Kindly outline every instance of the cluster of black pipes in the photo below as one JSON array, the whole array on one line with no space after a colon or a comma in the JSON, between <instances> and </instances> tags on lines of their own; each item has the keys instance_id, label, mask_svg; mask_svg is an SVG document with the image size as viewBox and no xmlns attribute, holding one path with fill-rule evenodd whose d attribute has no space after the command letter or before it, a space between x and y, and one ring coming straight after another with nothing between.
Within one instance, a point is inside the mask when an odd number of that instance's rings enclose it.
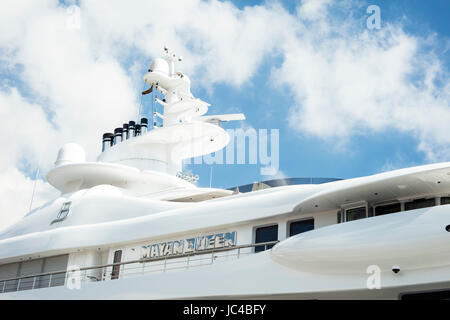
<instances>
[{"instance_id":1,"label":"cluster of black pipes","mask_svg":"<svg viewBox=\"0 0 450 320\"><path fill-rule=\"evenodd\" d=\"M102 152L115 145L130 138L142 135L148 130L148 118L141 118L139 125L134 121L129 121L129 123L126 123L121 127L114 129L114 133L104 133L102 140Z\"/></svg>"}]
</instances>

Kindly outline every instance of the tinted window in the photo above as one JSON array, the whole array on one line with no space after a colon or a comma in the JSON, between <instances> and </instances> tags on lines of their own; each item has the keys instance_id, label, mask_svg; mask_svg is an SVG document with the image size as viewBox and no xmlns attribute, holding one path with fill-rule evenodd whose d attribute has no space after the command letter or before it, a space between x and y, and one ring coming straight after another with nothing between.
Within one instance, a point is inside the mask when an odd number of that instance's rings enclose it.
<instances>
[{"instance_id":1,"label":"tinted window","mask_svg":"<svg viewBox=\"0 0 450 320\"><path fill-rule=\"evenodd\" d=\"M35 259L37 260L26 261L21 263L21 267L20 269L19 276L22 277L29 275L33 275L40 274L42 271L42 267L44 259ZM34 284L36 284L35 277L31 277L27 278L22 278L20 282L19 289L20 290L27 290L32 289Z\"/></svg>"},{"instance_id":2,"label":"tinted window","mask_svg":"<svg viewBox=\"0 0 450 320\"><path fill-rule=\"evenodd\" d=\"M66 272L68 260L68 255L57 256L32 260L0 266L0 280L10 278L21 277L19 286L19 280L14 280L6 281L6 283L0 282L0 293L5 285L5 292L21 290L27 290L35 288L51 287L56 286L62 286L65 284ZM35 277L35 275L43 273L55 272L56 271L63 271L63 272L50 275Z\"/></svg>"},{"instance_id":3,"label":"tinted window","mask_svg":"<svg viewBox=\"0 0 450 320\"><path fill-rule=\"evenodd\" d=\"M346 221L351 221L361 219L366 217L366 207L357 207L359 208L355 208L346 210Z\"/></svg>"},{"instance_id":4,"label":"tinted window","mask_svg":"<svg viewBox=\"0 0 450 320\"><path fill-rule=\"evenodd\" d=\"M20 264L18 263L13 263L11 264L1 265L0 268L0 279L3 279L16 278L18 275ZM11 280L4 282L0 282L1 287L0 288L0 292L8 292L17 291L18 281L19 280Z\"/></svg>"},{"instance_id":5,"label":"tinted window","mask_svg":"<svg viewBox=\"0 0 450 320\"><path fill-rule=\"evenodd\" d=\"M450 204L450 197L441 197L441 205L443 205Z\"/></svg>"},{"instance_id":6,"label":"tinted window","mask_svg":"<svg viewBox=\"0 0 450 320\"><path fill-rule=\"evenodd\" d=\"M119 277L120 269L120 265L114 265L113 268L112 272L111 277L112 280L120 278ZM114 258L113 262L114 264L119 263L121 262L122 254L122 250L116 250L114 254Z\"/></svg>"},{"instance_id":7,"label":"tinted window","mask_svg":"<svg viewBox=\"0 0 450 320\"><path fill-rule=\"evenodd\" d=\"M44 259L42 273L55 272L65 270L67 269L68 259L68 255L59 256L51 257ZM46 275L39 277L36 283L36 288L45 288L51 286L63 286L65 283L66 274L65 272L59 273L51 275Z\"/></svg>"},{"instance_id":8,"label":"tinted window","mask_svg":"<svg viewBox=\"0 0 450 320\"><path fill-rule=\"evenodd\" d=\"M279 240L278 239L278 225L273 225L271 226L256 228L256 232L255 243L260 243ZM255 252L259 252L273 247L273 245L267 245L266 247L264 246L259 246L255 247Z\"/></svg>"},{"instance_id":9,"label":"tinted window","mask_svg":"<svg viewBox=\"0 0 450 320\"><path fill-rule=\"evenodd\" d=\"M399 203L393 203L395 204L391 204L378 206L375 208L375 214L376 216L393 213L402 211L401 210L401 204Z\"/></svg>"},{"instance_id":10,"label":"tinted window","mask_svg":"<svg viewBox=\"0 0 450 320\"><path fill-rule=\"evenodd\" d=\"M435 199L433 198L429 199L417 199L413 201L405 203L405 210L411 210L428 207L431 207L435 205Z\"/></svg>"},{"instance_id":11,"label":"tinted window","mask_svg":"<svg viewBox=\"0 0 450 320\"><path fill-rule=\"evenodd\" d=\"M310 219L306 220L291 222L289 228L289 236L292 236L301 233L309 231L314 229L314 219Z\"/></svg>"}]
</instances>

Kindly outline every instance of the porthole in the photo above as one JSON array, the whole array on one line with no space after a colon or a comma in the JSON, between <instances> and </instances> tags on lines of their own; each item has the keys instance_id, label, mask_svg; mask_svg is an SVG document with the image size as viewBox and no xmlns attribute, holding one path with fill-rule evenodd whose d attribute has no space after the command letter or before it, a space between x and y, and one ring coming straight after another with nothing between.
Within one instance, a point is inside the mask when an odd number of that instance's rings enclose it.
<instances>
[{"instance_id":1,"label":"porthole","mask_svg":"<svg viewBox=\"0 0 450 320\"><path fill-rule=\"evenodd\" d=\"M449 232L450 232L450 225L447 225L445 228L446 231Z\"/></svg>"}]
</instances>

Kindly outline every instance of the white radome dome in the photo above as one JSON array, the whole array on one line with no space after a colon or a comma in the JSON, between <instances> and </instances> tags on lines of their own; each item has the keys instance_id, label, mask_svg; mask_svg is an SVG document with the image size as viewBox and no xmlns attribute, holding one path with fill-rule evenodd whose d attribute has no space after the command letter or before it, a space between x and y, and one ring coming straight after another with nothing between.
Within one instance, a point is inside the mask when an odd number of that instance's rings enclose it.
<instances>
[{"instance_id":1,"label":"white radome dome","mask_svg":"<svg viewBox=\"0 0 450 320\"><path fill-rule=\"evenodd\" d=\"M169 74L169 66L166 60L165 60L161 58L157 58L151 62L150 69L153 72L157 72L168 76Z\"/></svg>"},{"instance_id":2,"label":"white radome dome","mask_svg":"<svg viewBox=\"0 0 450 320\"><path fill-rule=\"evenodd\" d=\"M86 158L85 152L83 148L78 144L74 143L67 143L59 150L55 164L55 166L58 166L70 163L84 162Z\"/></svg>"}]
</instances>

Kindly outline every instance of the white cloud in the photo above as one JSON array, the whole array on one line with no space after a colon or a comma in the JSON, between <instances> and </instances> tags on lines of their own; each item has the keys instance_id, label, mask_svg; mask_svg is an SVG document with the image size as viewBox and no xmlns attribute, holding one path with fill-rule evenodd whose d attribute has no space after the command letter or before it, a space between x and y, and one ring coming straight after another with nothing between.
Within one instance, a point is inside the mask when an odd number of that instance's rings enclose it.
<instances>
[{"instance_id":1,"label":"white cloud","mask_svg":"<svg viewBox=\"0 0 450 320\"><path fill-rule=\"evenodd\" d=\"M58 192L48 184L39 179L37 180L33 180L27 177L15 167L0 171L0 189L2 194L1 203L0 226L0 230L1 230L16 222L29 211L30 207L33 209L37 208L58 195ZM34 188L35 192L31 203Z\"/></svg>"},{"instance_id":2,"label":"white cloud","mask_svg":"<svg viewBox=\"0 0 450 320\"><path fill-rule=\"evenodd\" d=\"M297 35L296 41L286 44L285 59L279 69L274 69L272 73L281 87L287 85L295 96L296 103L291 107L289 121L292 128L304 134L308 134L335 141L338 145L349 141L352 136L379 133L388 129L393 129L413 135L419 142L418 149L425 152L429 161L445 159L450 155L450 138L446 132L446 123L450 121L448 72L442 69L441 63L437 57L424 51L423 45L430 40L406 34L399 25L384 24L383 29L374 31L361 29L358 23L347 17L344 21L338 18L334 20L326 20L327 26L323 27L324 20L308 22L308 31ZM436 86L436 80L445 82L443 87Z\"/></svg>"},{"instance_id":3,"label":"white cloud","mask_svg":"<svg viewBox=\"0 0 450 320\"><path fill-rule=\"evenodd\" d=\"M24 84L14 88L8 78L2 80L0 95L0 115L4 120L0 142L5 151L0 159L0 173L2 177L0 206L1 212L5 214L0 224L14 221L25 213L23 204L18 204L24 197L31 196L30 186L34 183L27 177L36 166L40 165L43 173L50 169L62 144L72 141L81 144L86 150L92 161L100 149L101 134L137 115L136 91L124 68L112 57L95 55L87 39L90 34L66 28L67 12L54 1L42 2L38 5L14 1L14 4L2 3L0 22L0 46L6 68L1 71L13 72L15 66L21 66L19 73L13 75ZM37 187L37 195L52 187L39 180ZM17 196L11 196L12 187L16 188ZM24 172L17 172L18 167Z\"/></svg>"},{"instance_id":4,"label":"white cloud","mask_svg":"<svg viewBox=\"0 0 450 320\"><path fill-rule=\"evenodd\" d=\"M148 56L159 56L162 46L166 45L183 55L185 59L181 67L193 78L197 78L204 87L219 82L225 82L238 86L249 79L260 65L263 57L275 51L286 35L295 29L295 17L289 14L283 7L276 3L260 6L245 7L242 11L229 2L211 1L206 2L197 0L174 2L169 1L157 2L143 1L133 6L123 3L104 0L87 2L82 3L83 25L90 30L97 30L89 34L95 43L101 43L103 48L111 49L111 43L115 43L120 51L113 49L112 53L116 56L135 50Z\"/></svg>"},{"instance_id":5,"label":"white cloud","mask_svg":"<svg viewBox=\"0 0 450 320\"><path fill-rule=\"evenodd\" d=\"M264 180L271 180L276 179L281 180L285 180L289 178L290 177L283 172L284 171L278 170L276 174L267 176L263 176Z\"/></svg>"},{"instance_id":6,"label":"white cloud","mask_svg":"<svg viewBox=\"0 0 450 320\"><path fill-rule=\"evenodd\" d=\"M52 144L56 132L46 118L45 114L39 105L26 101L20 94L16 88L9 88L0 92L0 117L6 120L2 122L2 135L0 135L0 142L2 149L6 151L0 159L0 168L5 168L17 165L20 162L28 162L28 164L38 161L42 148L48 144Z\"/></svg>"},{"instance_id":7,"label":"white cloud","mask_svg":"<svg viewBox=\"0 0 450 320\"><path fill-rule=\"evenodd\" d=\"M328 12L327 7L329 5L332 3L332 0L303 0L299 6L298 5L297 11L298 17L302 20L309 20L313 21L325 18Z\"/></svg>"}]
</instances>

